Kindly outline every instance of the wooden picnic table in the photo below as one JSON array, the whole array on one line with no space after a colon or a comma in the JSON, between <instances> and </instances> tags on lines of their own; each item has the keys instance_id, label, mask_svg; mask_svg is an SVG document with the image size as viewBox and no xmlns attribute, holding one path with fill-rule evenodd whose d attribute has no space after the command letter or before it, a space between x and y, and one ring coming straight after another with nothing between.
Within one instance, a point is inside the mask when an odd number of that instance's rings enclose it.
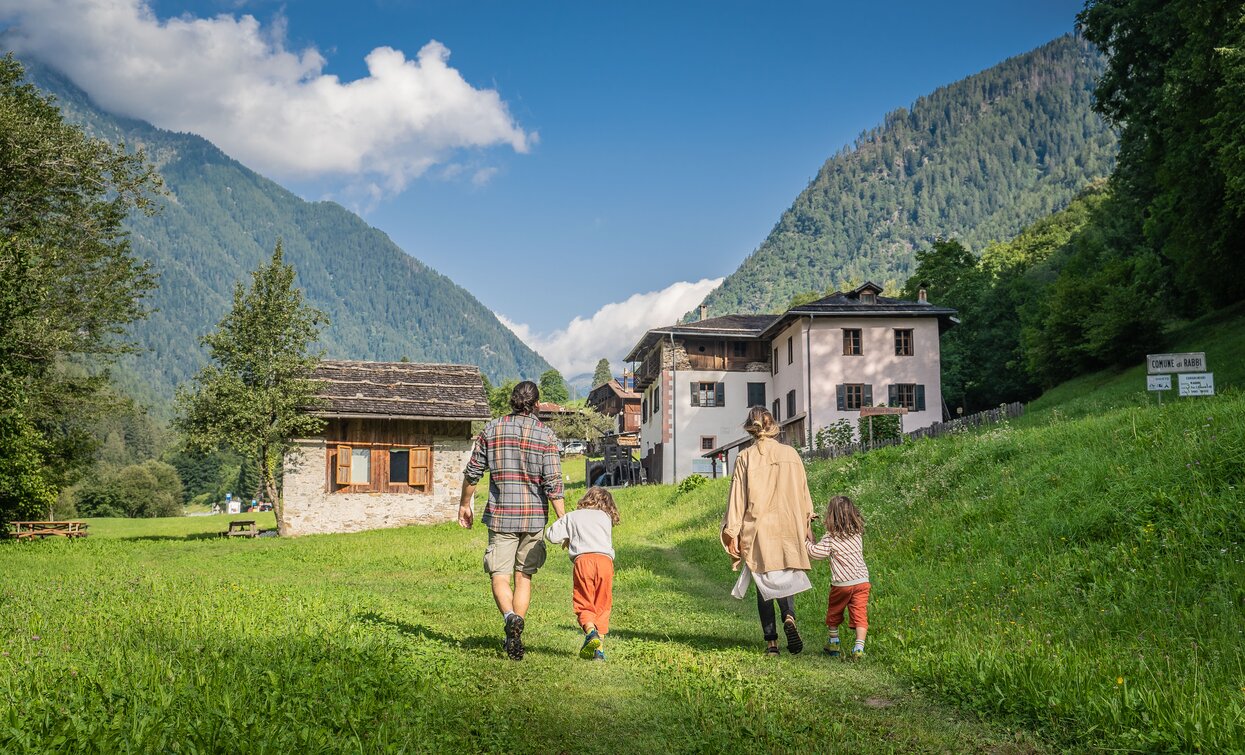
<instances>
[{"instance_id":1,"label":"wooden picnic table","mask_svg":"<svg viewBox=\"0 0 1245 755\"><path fill-rule=\"evenodd\" d=\"M85 537L89 534L86 530L90 526L82 521L47 521L12 521L13 531L10 536L19 540L32 540L36 538L43 539L49 537L65 537L71 539Z\"/></svg>"},{"instance_id":2,"label":"wooden picnic table","mask_svg":"<svg viewBox=\"0 0 1245 755\"><path fill-rule=\"evenodd\" d=\"M237 536L246 537L257 537L259 533L256 520L233 520L229 522L228 530L224 534L228 537L233 537Z\"/></svg>"}]
</instances>

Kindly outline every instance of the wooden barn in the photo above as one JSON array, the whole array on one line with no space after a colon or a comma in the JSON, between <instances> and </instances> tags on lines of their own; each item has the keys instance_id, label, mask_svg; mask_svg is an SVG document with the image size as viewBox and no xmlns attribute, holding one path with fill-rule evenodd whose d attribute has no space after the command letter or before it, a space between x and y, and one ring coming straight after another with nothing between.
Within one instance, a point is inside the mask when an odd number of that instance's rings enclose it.
<instances>
[{"instance_id":1,"label":"wooden barn","mask_svg":"<svg viewBox=\"0 0 1245 755\"><path fill-rule=\"evenodd\" d=\"M313 376L325 384L319 395L324 403L314 412L327 420L323 436L297 440L296 450L285 458L283 510L279 528L282 535L347 532L453 520L456 516L462 474L472 447L472 421L489 419L490 411L481 376L475 366L394 362L323 361Z\"/></svg>"}]
</instances>

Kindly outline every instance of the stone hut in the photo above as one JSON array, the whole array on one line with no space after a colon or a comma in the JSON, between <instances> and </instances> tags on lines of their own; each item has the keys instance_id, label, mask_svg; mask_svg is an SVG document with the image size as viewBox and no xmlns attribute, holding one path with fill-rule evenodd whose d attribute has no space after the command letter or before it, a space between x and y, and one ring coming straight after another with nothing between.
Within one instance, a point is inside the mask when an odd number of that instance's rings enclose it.
<instances>
[{"instance_id":1,"label":"stone hut","mask_svg":"<svg viewBox=\"0 0 1245 755\"><path fill-rule=\"evenodd\" d=\"M300 439L285 461L283 504L279 530L284 536L348 532L421 523L439 523L455 519L462 474L472 447L471 422L491 417L481 375L475 366L394 362L322 361L313 377L323 382L317 414L327 420L323 436Z\"/></svg>"}]
</instances>

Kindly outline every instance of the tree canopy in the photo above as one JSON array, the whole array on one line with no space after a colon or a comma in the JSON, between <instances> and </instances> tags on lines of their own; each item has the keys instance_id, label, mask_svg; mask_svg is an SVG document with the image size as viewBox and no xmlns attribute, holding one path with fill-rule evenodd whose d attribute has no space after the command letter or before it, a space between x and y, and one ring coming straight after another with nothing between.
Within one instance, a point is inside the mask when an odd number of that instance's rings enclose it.
<instances>
[{"instance_id":1,"label":"tree canopy","mask_svg":"<svg viewBox=\"0 0 1245 755\"><path fill-rule=\"evenodd\" d=\"M123 222L133 209L149 210L161 184L143 155L87 137L80 129L65 123L57 106L23 81L24 69L9 55L0 60L0 520L47 510L58 491L93 460L92 423L107 402L105 368L132 347L125 328L148 314L143 301L156 284L151 270L133 255Z\"/></svg>"},{"instance_id":2,"label":"tree canopy","mask_svg":"<svg viewBox=\"0 0 1245 755\"><path fill-rule=\"evenodd\" d=\"M232 309L213 332L202 339L214 362L201 370L190 386L179 389L177 428L183 433L187 448L199 451L230 449L251 462L257 473L257 490L240 491L274 503L280 522L281 500L276 481L280 466L294 439L320 433L324 421L307 411L315 407L318 383L310 377L321 355L312 349L325 319L322 314L305 303L300 290L294 287L295 269L283 261L283 250L279 241L269 262L254 271L250 288L236 284Z\"/></svg>"}]
</instances>

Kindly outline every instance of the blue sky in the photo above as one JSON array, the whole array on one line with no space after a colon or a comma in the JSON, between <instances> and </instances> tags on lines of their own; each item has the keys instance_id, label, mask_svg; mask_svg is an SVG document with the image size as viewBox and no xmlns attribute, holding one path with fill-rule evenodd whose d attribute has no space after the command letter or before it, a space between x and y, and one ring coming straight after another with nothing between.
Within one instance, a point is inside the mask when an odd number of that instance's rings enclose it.
<instances>
[{"instance_id":1,"label":"blue sky","mask_svg":"<svg viewBox=\"0 0 1245 755\"><path fill-rule=\"evenodd\" d=\"M401 169L378 176L349 166L350 155L320 171L263 164L276 147L244 143L263 128L236 128L232 140L205 122L203 134L307 198L334 197L389 234L403 248L468 289L544 351L580 352L600 334L589 320L602 306L642 294L626 310L665 319L634 327L657 326L733 270L759 243L824 160L893 110L932 90L1069 32L1079 1L832 3L691 2L537 3L359 0L354 2L173 0L0 0L0 20L53 27L56 21L31 9L37 5L110 6L110 12L146 14L147 31L130 48L139 47L170 19L255 18L259 37L294 57L312 48L320 55L302 70L350 82L370 75L365 58L377 47L393 47L411 60L433 39L449 51L446 62L476 96L493 89L501 103L491 111L483 100L459 124L486 111L510 117L463 140L464 147L417 145ZM186 127L170 113L169 99L210 95L204 87L180 85L150 93L161 103L123 100L124 108L167 127ZM64 56L83 46L85 32L65 26L48 30L41 45L45 56L61 38ZM121 45L101 41L96 59L81 66L87 73ZM124 89L115 81L88 81L87 89ZM568 338L574 317L584 325L577 340ZM215 34L245 33L229 25L218 25ZM682 281L677 295L660 293ZM105 35L108 24L86 24Z\"/></svg>"}]
</instances>

